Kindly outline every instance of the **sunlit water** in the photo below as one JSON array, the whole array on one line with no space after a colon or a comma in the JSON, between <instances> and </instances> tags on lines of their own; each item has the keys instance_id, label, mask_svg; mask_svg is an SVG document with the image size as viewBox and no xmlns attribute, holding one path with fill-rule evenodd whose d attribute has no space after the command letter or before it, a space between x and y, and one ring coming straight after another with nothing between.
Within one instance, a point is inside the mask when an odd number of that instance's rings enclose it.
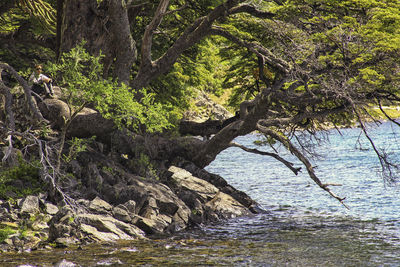
<instances>
[{"instance_id":1,"label":"sunlit water","mask_svg":"<svg viewBox=\"0 0 400 267\"><path fill-rule=\"evenodd\" d=\"M321 157L313 160L318 175L324 183L339 183L344 185L330 188L340 197L346 197L345 202L349 210L322 190L303 172L296 176L280 162L268 157L247 153L235 148L231 148L222 153L218 157L207 169L211 172L219 174L235 187L245 192L259 203L266 212L255 216L230 220L216 225L206 226L173 236L145 242L127 242L109 245L94 245L75 250L36 251L29 253L0 255L0 266L15 266L19 264L30 264L34 266L49 266L64 259L82 266L131 266L135 265L148 266L250 266L400 266L400 188L386 185L379 174L379 161L365 137L360 136L360 129L341 129L341 136L334 129L329 137L331 144L322 144L315 149ZM377 146L394 153L393 158L400 159L400 130L388 122L377 128L370 128L370 134L375 140ZM236 142L250 147L257 148L252 142L259 138L256 134L238 138ZM299 163L290 153L280 150L284 158L301 167Z\"/></svg>"}]
</instances>

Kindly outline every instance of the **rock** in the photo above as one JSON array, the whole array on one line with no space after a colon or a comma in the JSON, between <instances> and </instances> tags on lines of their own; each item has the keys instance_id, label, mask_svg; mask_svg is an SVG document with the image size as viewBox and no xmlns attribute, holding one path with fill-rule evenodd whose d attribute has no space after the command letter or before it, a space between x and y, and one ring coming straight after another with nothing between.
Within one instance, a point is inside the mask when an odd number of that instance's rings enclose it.
<instances>
[{"instance_id":1,"label":"rock","mask_svg":"<svg viewBox=\"0 0 400 267\"><path fill-rule=\"evenodd\" d=\"M32 214L33 213L37 213L40 211L39 208L39 198L36 196L28 196L22 201L21 208L21 213L28 213Z\"/></svg>"},{"instance_id":2,"label":"rock","mask_svg":"<svg viewBox=\"0 0 400 267\"><path fill-rule=\"evenodd\" d=\"M70 236L71 233L73 228L71 226L60 223L54 223L56 224L51 224L49 230L49 241L53 241L58 239Z\"/></svg>"},{"instance_id":3,"label":"rock","mask_svg":"<svg viewBox=\"0 0 400 267\"><path fill-rule=\"evenodd\" d=\"M81 224L81 230L88 234L98 241L107 241L105 242L117 241L119 238L120 237L116 234L108 232L104 232L98 231L95 227L85 224Z\"/></svg>"},{"instance_id":4,"label":"rock","mask_svg":"<svg viewBox=\"0 0 400 267\"><path fill-rule=\"evenodd\" d=\"M97 197L91 201L89 205L89 209L94 212L96 213L103 214L107 214L112 211L112 207L110 204L103 200L98 197Z\"/></svg>"},{"instance_id":5,"label":"rock","mask_svg":"<svg viewBox=\"0 0 400 267\"><path fill-rule=\"evenodd\" d=\"M190 172L172 165L169 169L172 174L171 178L176 182L176 186L178 187L180 192L179 195L184 202L190 207L192 212L189 217L195 222L198 223L202 222L205 218L212 221L250 215L251 213L249 209L231 196L221 191L215 186L208 182L199 178L194 177Z\"/></svg>"},{"instance_id":6,"label":"rock","mask_svg":"<svg viewBox=\"0 0 400 267\"><path fill-rule=\"evenodd\" d=\"M58 207L48 202L47 202L43 205L45 205L45 209L48 214L53 215L54 215L59 211Z\"/></svg>"},{"instance_id":7,"label":"rock","mask_svg":"<svg viewBox=\"0 0 400 267\"><path fill-rule=\"evenodd\" d=\"M67 206L62 206L64 207L61 207L57 214L55 214L51 220L49 222L49 241L51 242L59 238L70 237L71 233L72 235L73 229L77 227L77 224L75 220L75 215L71 208Z\"/></svg>"},{"instance_id":8,"label":"rock","mask_svg":"<svg viewBox=\"0 0 400 267\"><path fill-rule=\"evenodd\" d=\"M23 239L24 243L23 248L24 246L24 251L29 251L33 249L37 249L41 241L41 239L35 236L25 236Z\"/></svg>"},{"instance_id":9,"label":"rock","mask_svg":"<svg viewBox=\"0 0 400 267\"><path fill-rule=\"evenodd\" d=\"M161 215L157 216L156 214L151 214L153 215L146 215L150 218L140 217L142 216L137 216L133 219L137 222L135 222L135 225L141 229L147 234L152 235L150 234L163 233L164 231L169 225L172 221L172 217L171 219L170 217L166 220L165 214L163 217L165 218L161 218Z\"/></svg>"},{"instance_id":10,"label":"rock","mask_svg":"<svg viewBox=\"0 0 400 267\"><path fill-rule=\"evenodd\" d=\"M126 209L123 205L119 205L119 206L113 208L113 216L118 220L120 220L124 222L129 223L131 222L131 217Z\"/></svg>"},{"instance_id":11,"label":"rock","mask_svg":"<svg viewBox=\"0 0 400 267\"><path fill-rule=\"evenodd\" d=\"M251 209L253 213L258 213L260 210L257 203L253 200L245 193L234 188L227 183L225 179L218 175L210 173L203 169L198 167L191 162L186 161L182 161L176 166L188 171L194 176L206 181L214 185L221 191L231 196L243 205Z\"/></svg>"},{"instance_id":12,"label":"rock","mask_svg":"<svg viewBox=\"0 0 400 267\"><path fill-rule=\"evenodd\" d=\"M18 224L14 222L10 222L2 221L1 223L0 221L0 226L3 227L9 227L14 229L18 229L19 227L19 225Z\"/></svg>"},{"instance_id":13,"label":"rock","mask_svg":"<svg viewBox=\"0 0 400 267\"><path fill-rule=\"evenodd\" d=\"M237 201L232 197L222 192L219 192L212 200L206 203L206 209L207 209L218 215L218 219L227 219L242 216L247 216L251 215L251 212L245 207Z\"/></svg>"},{"instance_id":14,"label":"rock","mask_svg":"<svg viewBox=\"0 0 400 267\"><path fill-rule=\"evenodd\" d=\"M218 120L223 120L233 116L230 112L226 110L223 106L214 102L206 93L202 91L198 91L198 95L196 99L195 105L199 108L199 111L195 111L191 110L192 111L185 112L183 120L189 120L199 122L205 121L210 118Z\"/></svg>"},{"instance_id":15,"label":"rock","mask_svg":"<svg viewBox=\"0 0 400 267\"><path fill-rule=\"evenodd\" d=\"M53 267L73 267L78 266L72 262L68 261L64 259L61 261L56 263Z\"/></svg>"},{"instance_id":16,"label":"rock","mask_svg":"<svg viewBox=\"0 0 400 267\"><path fill-rule=\"evenodd\" d=\"M87 167L83 172L86 177L85 182L85 183L88 188L96 191L100 191L103 185L104 180L100 173L99 168L98 170L97 164L93 163L89 163Z\"/></svg>"},{"instance_id":17,"label":"rock","mask_svg":"<svg viewBox=\"0 0 400 267\"><path fill-rule=\"evenodd\" d=\"M64 124L65 124L65 120L70 117L69 109L67 104L64 102L60 100L56 99L50 99L46 98L43 102L39 101L38 103L38 107L39 107L42 114L46 119L50 120L53 124L52 126L57 129L61 129Z\"/></svg>"},{"instance_id":18,"label":"rock","mask_svg":"<svg viewBox=\"0 0 400 267\"><path fill-rule=\"evenodd\" d=\"M37 231L45 230L49 229L49 227L47 223L43 221L39 220L34 222L33 222L31 226L32 230Z\"/></svg>"},{"instance_id":19,"label":"rock","mask_svg":"<svg viewBox=\"0 0 400 267\"><path fill-rule=\"evenodd\" d=\"M130 200L126 202L122 205L127 209L128 212L135 214L133 213L136 213L136 202L132 200Z\"/></svg>"},{"instance_id":20,"label":"rock","mask_svg":"<svg viewBox=\"0 0 400 267\"><path fill-rule=\"evenodd\" d=\"M13 242L11 238L8 238L4 240L3 243L9 245L7 246L12 246L13 244Z\"/></svg>"},{"instance_id":21,"label":"rock","mask_svg":"<svg viewBox=\"0 0 400 267\"><path fill-rule=\"evenodd\" d=\"M90 226L96 228L98 232L112 233L117 236L117 239L123 239L127 240L140 238L144 238L144 233L139 229L135 226L119 221L111 216L91 214L78 214L77 216L78 220L85 224Z\"/></svg>"},{"instance_id":22,"label":"rock","mask_svg":"<svg viewBox=\"0 0 400 267\"><path fill-rule=\"evenodd\" d=\"M193 176L191 173L183 169L173 166L172 166L167 170L174 174L170 177L175 180L178 186L191 191L195 193L201 197L204 201L211 200L219 191L219 189L213 185L203 180Z\"/></svg>"}]
</instances>

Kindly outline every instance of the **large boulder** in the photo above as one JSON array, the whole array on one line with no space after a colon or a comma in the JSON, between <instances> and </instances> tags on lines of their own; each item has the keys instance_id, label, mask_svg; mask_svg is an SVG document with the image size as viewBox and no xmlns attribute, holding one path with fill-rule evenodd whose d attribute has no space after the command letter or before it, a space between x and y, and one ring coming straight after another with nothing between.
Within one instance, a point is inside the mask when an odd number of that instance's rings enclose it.
<instances>
[{"instance_id":1,"label":"large boulder","mask_svg":"<svg viewBox=\"0 0 400 267\"><path fill-rule=\"evenodd\" d=\"M248 208L232 197L224 193L211 183L194 176L186 170L172 165L168 170L172 173L171 179L175 182L177 190L181 193L182 199L188 206L192 208L192 221L201 220L199 221L210 220L212 221L250 215L251 213ZM202 216L199 220L198 216Z\"/></svg>"},{"instance_id":2,"label":"large boulder","mask_svg":"<svg viewBox=\"0 0 400 267\"><path fill-rule=\"evenodd\" d=\"M31 196L27 196L21 203L21 213L27 213L32 214L39 213L39 198L36 196L35 196L29 195Z\"/></svg>"}]
</instances>

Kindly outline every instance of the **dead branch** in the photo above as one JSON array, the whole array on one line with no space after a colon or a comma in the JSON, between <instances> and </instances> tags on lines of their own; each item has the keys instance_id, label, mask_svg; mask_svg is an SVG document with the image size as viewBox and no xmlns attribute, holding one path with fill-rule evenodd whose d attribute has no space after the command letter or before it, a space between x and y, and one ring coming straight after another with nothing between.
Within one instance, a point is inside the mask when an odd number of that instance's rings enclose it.
<instances>
[{"instance_id":1,"label":"dead branch","mask_svg":"<svg viewBox=\"0 0 400 267\"><path fill-rule=\"evenodd\" d=\"M52 195L59 194L66 205L68 205L75 210L78 209L74 199L70 197L67 193L65 193L59 185L58 182L63 176L57 169L52 162L51 158L52 159L56 153L55 148L49 146L47 142L38 138L28 130L24 132L11 131L9 136L18 136L23 138L32 144L26 146L31 146L33 145L38 147L38 151L39 161L41 165L40 172L40 176L42 180L50 186L51 193Z\"/></svg>"},{"instance_id":2,"label":"dead branch","mask_svg":"<svg viewBox=\"0 0 400 267\"><path fill-rule=\"evenodd\" d=\"M327 187L331 184L323 184L320 179L316 176L315 172L314 172L312 164L309 161L291 142L286 138L282 136L278 133L272 130L257 124L257 128L263 133L275 139L281 143L292 153L304 164L311 179L321 188L326 191L333 197L339 201L342 205L348 209L347 205L343 202L346 199L337 196Z\"/></svg>"},{"instance_id":3,"label":"dead branch","mask_svg":"<svg viewBox=\"0 0 400 267\"><path fill-rule=\"evenodd\" d=\"M376 146L373 140L369 135L365 125L361 117L354 104L353 105L353 110L357 118L361 128L364 134L368 140L378 158L380 162L382 173L384 180L389 182L391 183L395 182L396 179L395 174L400 172L400 166L390 161L386 152L384 151L379 151L379 150Z\"/></svg>"},{"instance_id":4,"label":"dead branch","mask_svg":"<svg viewBox=\"0 0 400 267\"><path fill-rule=\"evenodd\" d=\"M385 116L386 118L395 124L399 126L400 126L400 123L398 122L387 114L384 110L381 104L381 100L379 98L378 101L379 107L381 111Z\"/></svg>"},{"instance_id":5,"label":"dead branch","mask_svg":"<svg viewBox=\"0 0 400 267\"><path fill-rule=\"evenodd\" d=\"M229 146L232 147L237 147L247 152L257 154L266 156L270 156L276 159L281 162L292 171L296 176L301 170L301 168L294 168L293 166L294 164L284 159L277 154L258 150L256 149L251 149L237 143L233 142L231 142Z\"/></svg>"}]
</instances>

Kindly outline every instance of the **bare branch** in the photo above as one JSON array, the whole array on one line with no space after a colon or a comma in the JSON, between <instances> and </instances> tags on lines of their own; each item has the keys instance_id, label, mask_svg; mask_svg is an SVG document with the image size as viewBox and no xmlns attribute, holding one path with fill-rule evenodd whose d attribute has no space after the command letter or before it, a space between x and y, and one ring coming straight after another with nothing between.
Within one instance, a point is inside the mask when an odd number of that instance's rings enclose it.
<instances>
[{"instance_id":1,"label":"bare branch","mask_svg":"<svg viewBox=\"0 0 400 267\"><path fill-rule=\"evenodd\" d=\"M344 203L345 198L338 197L327 187L332 184L323 184L320 180L316 175L313 169L312 165L306 157L287 139L274 131L262 126L258 124L258 130L259 130L263 133L270 136L280 142L304 164L311 179L321 188L326 191L333 197L336 199L344 206L348 209L348 208Z\"/></svg>"},{"instance_id":2,"label":"bare branch","mask_svg":"<svg viewBox=\"0 0 400 267\"><path fill-rule=\"evenodd\" d=\"M149 4L149 1L143 3L137 4L136 5L132 3L129 3L133 1L131 1L130 0L128 4L127 2L127 8L128 10L132 9L136 9L141 8Z\"/></svg>"},{"instance_id":3,"label":"bare branch","mask_svg":"<svg viewBox=\"0 0 400 267\"><path fill-rule=\"evenodd\" d=\"M181 54L187 49L201 40L201 39L210 34L210 30L214 22L218 19L228 15L228 11L242 1L236 0L228 0L222 4L214 8L209 14L194 21L192 25L188 26L182 34L166 52L166 53L156 60L152 62L151 53L152 38L157 27L160 25L162 17L166 14L167 5L170 1L164 0L160 2L160 3L152 22L147 27L143 38L142 47L142 62L138 72L131 85L132 87L136 89L145 87L150 81L162 74L166 73L173 65Z\"/></svg>"},{"instance_id":4,"label":"bare branch","mask_svg":"<svg viewBox=\"0 0 400 267\"><path fill-rule=\"evenodd\" d=\"M61 188L58 183L63 176L56 168L53 164L51 159L53 158L56 153L53 147L49 146L46 142L38 138L28 130L22 133L16 131L10 132L10 136L20 136L32 144L28 146L35 145L38 147L39 160L41 165L40 172L40 176L43 181L50 185L51 189L51 194L55 194L58 193L62 198L65 204L69 205L71 208L76 209L77 205L76 206L75 200L68 196Z\"/></svg>"},{"instance_id":5,"label":"bare branch","mask_svg":"<svg viewBox=\"0 0 400 267\"><path fill-rule=\"evenodd\" d=\"M356 115L361 128L364 134L368 140L379 160L381 165L382 173L384 180L390 183L394 183L396 179L396 173L400 173L400 166L390 161L386 152L384 151L379 151L379 150L376 146L373 140L369 135L364 123L361 117L354 104L353 105L353 109Z\"/></svg>"},{"instance_id":6,"label":"bare branch","mask_svg":"<svg viewBox=\"0 0 400 267\"><path fill-rule=\"evenodd\" d=\"M398 122L387 114L384 110L381 104L381 100L379 98L378 101L379 107L381 111L385 116L386 118L395 124L399 126L400 126L400 123Z\"/></svg>"},{"instance_id":7,"label":"bare branch","mask_svg":"<svg viewBox=\"0 0 400 267\"><path fill-rule=\"evenodd\" d=\"M294 164L285 160L277 154L258 150L256 149L251 149L239 144L232 142L230 143L230 147L237 147L247 152L261 155L270 156L276 159L281 162L292 171L296 176L301 170L301 168L294 168L293 166Z\"/></svg>"}]
</instances>

